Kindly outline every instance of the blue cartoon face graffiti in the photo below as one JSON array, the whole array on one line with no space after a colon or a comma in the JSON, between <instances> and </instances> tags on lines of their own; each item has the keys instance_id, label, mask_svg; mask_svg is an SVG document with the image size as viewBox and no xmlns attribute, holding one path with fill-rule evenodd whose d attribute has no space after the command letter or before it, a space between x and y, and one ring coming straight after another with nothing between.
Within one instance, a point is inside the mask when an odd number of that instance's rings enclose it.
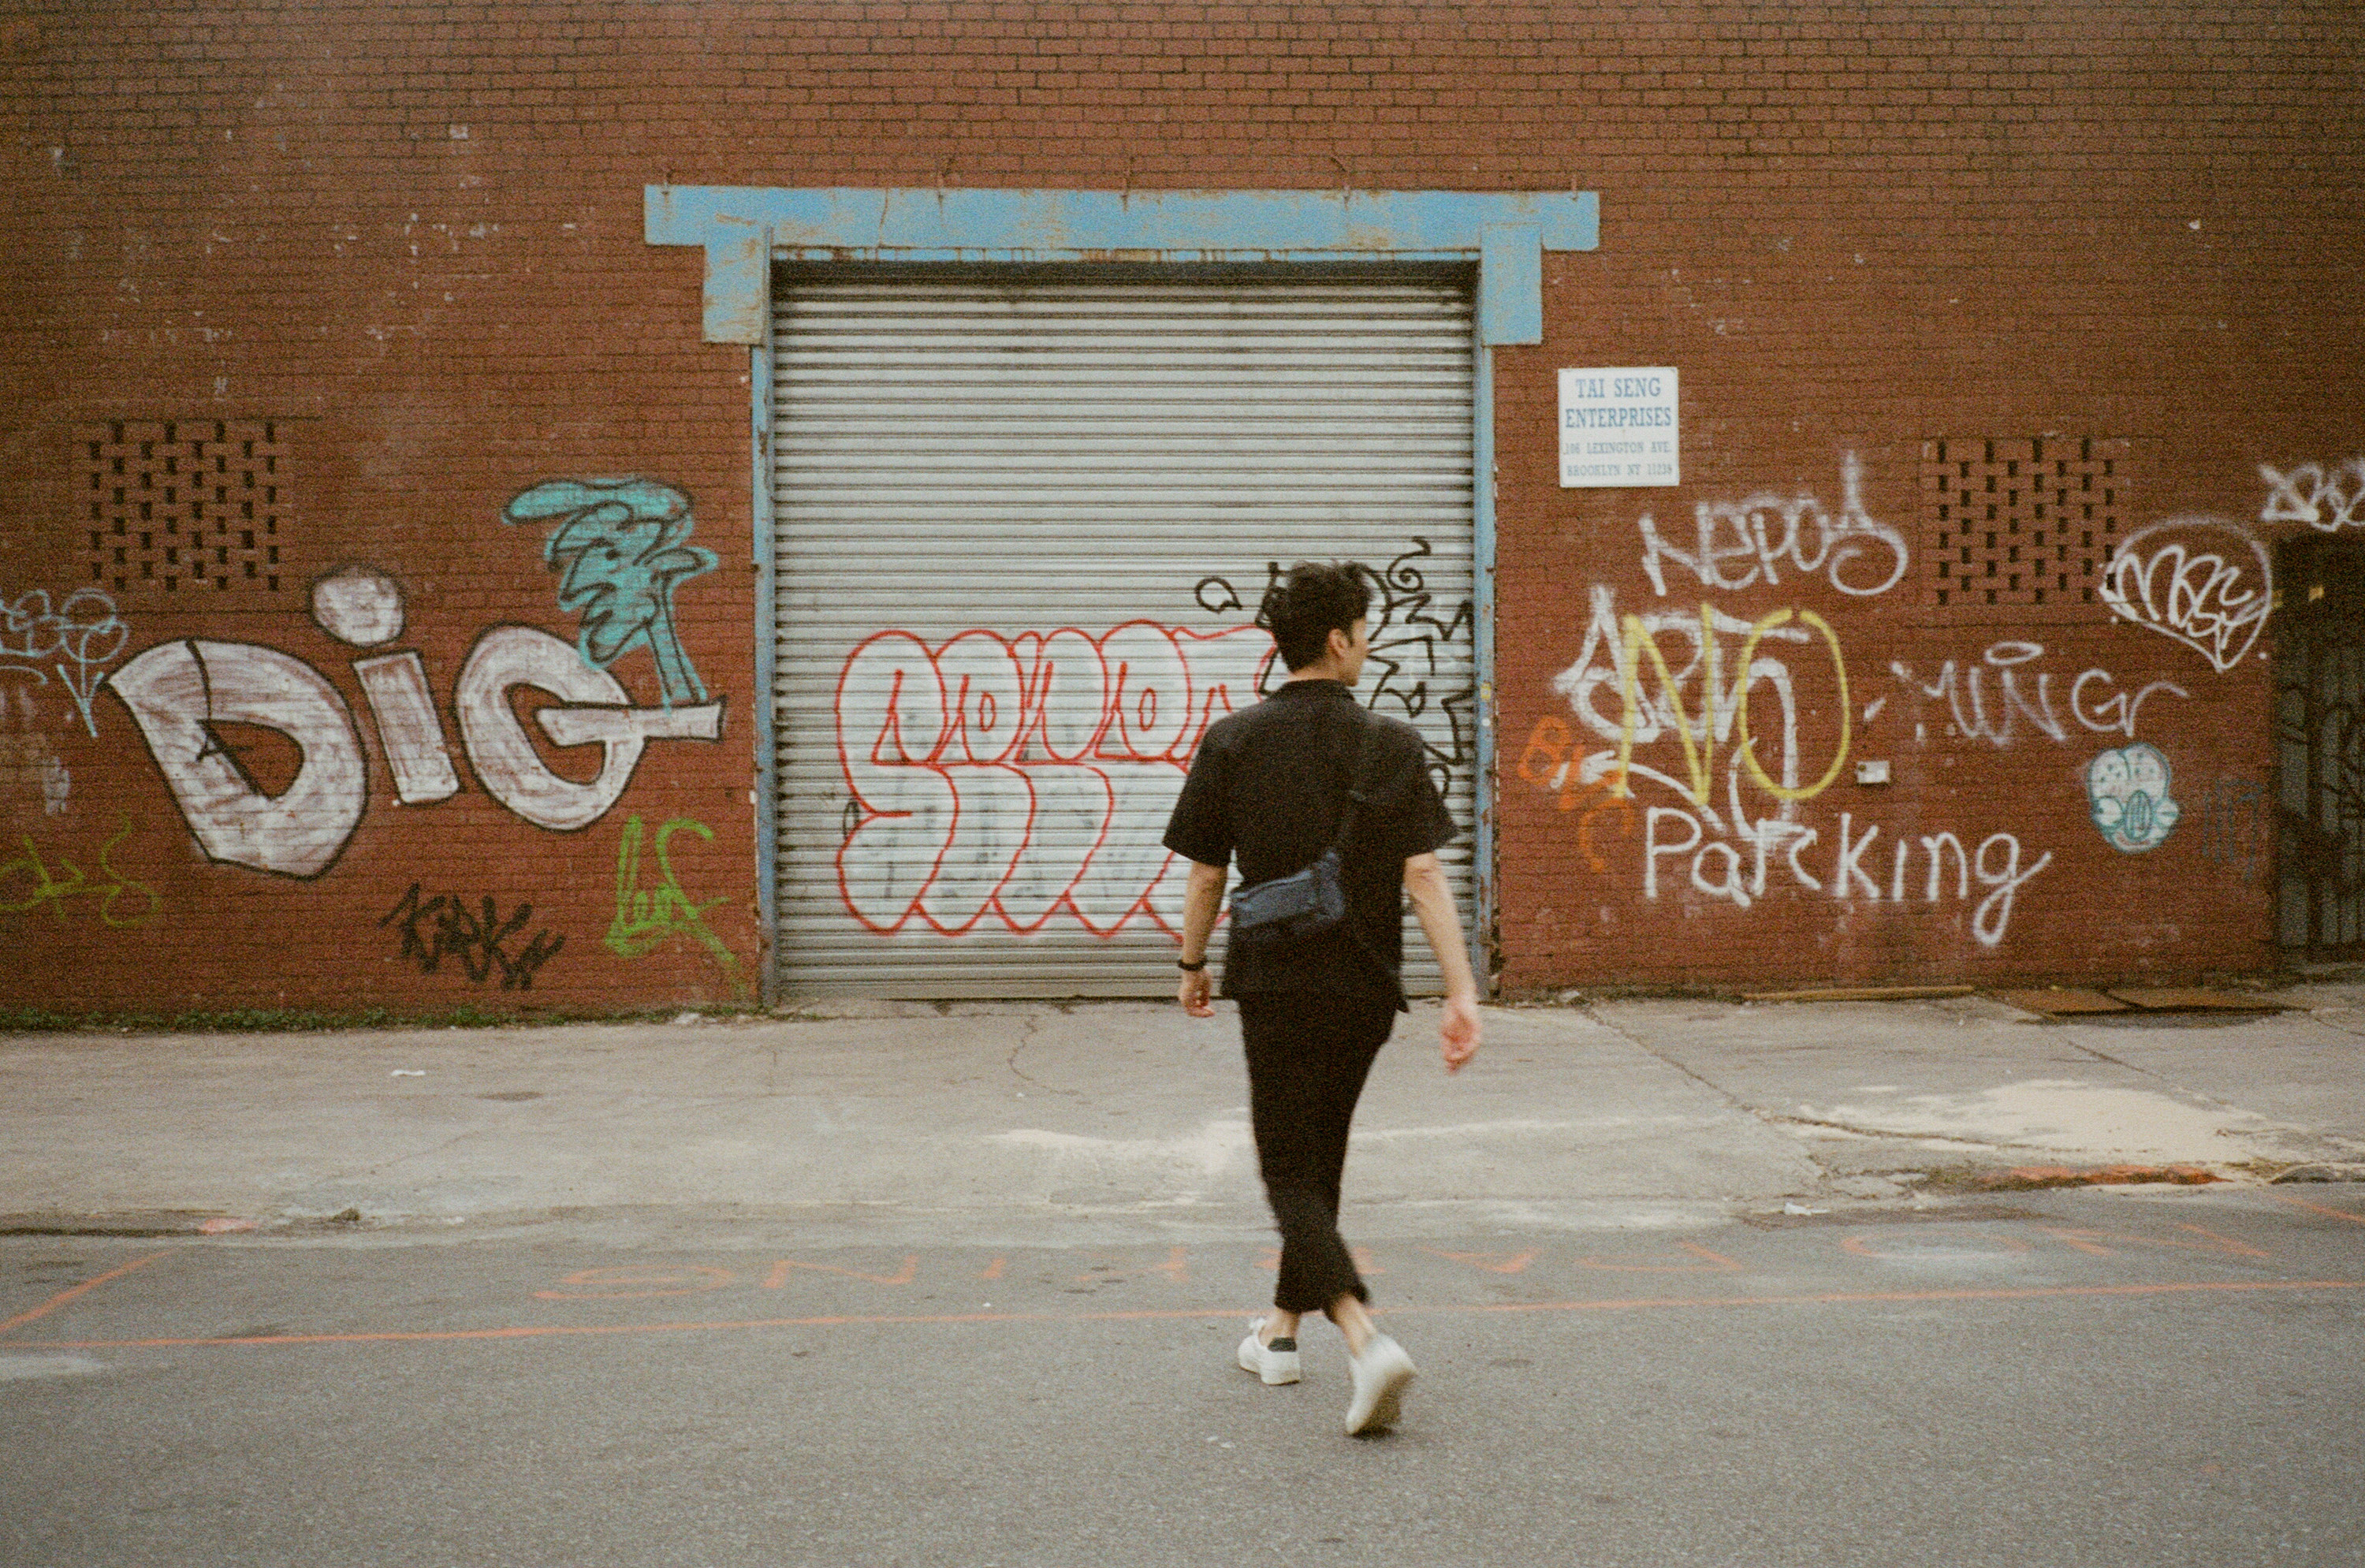
<instances>
[{"instance_id":1,"label":"blue cartoon face graffiti","mask_svg":"<svg viewBox=\"0 0 2365 1568\"><path fill-rule=\"evenodd\" d=\"M2146 742L2095 756L2086 769L2086 785L2092 819L2109 844L2124 853L2149 850L2166 840L2177 823L2181 811L2170 793L2171 769L2163 753Z\"/></svg>"}]
</instances>

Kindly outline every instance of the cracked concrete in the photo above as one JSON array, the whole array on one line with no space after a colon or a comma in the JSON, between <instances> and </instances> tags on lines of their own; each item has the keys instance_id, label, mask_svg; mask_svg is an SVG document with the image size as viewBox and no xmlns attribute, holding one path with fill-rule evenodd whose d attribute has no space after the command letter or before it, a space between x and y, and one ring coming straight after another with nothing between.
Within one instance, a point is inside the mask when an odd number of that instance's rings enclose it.
<instances>
[{"instance_id":1,"label":"cracked concrete","mask_svg":"<svg viewBox=\"0 0 2365 1568\"><path fill-rule=\"evenodd\" d=\"M84 1216L180 1211L280 1222L358 1209L375 1224L516 1221L563 1214L728 1210L803 1224L891 1225L951 1211L1017 1234L1126 1215L1186 1230L1263 1230L1235 1025L1146 1003L873 1004L722 1022L267 1036L17 1036L0 1042L0 1215ZM2365 985L2315 985L2287 994L2302 1006L2281 1015L2048 1023L1990 1001L1747 1005L1663 998L1488 1010L1486 1047L1473 1069L1449 1079L1437 1060L1433 1008L1404 1019L1365 1092L1349 1174L1350 1226L1365 1235L1438 1233L1493 1219L1534 1227L1695 1224L1742 1209L1900 1199L1921 1173L1960 1165L2201 1163L2228 1170L2365 1159L2365 1079L2356 1070Z\"/></svg>"}]
</instances>

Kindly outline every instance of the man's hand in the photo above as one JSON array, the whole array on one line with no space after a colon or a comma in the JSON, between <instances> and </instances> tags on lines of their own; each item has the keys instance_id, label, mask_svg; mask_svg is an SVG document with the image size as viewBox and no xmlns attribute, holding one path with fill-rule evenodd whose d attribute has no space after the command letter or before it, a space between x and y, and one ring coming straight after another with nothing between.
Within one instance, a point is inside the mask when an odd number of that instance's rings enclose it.
<instances>
[{"instance_id":1,"label":"man's hand","mask_svg":"<svg viewBox=\"0 0 2365 1568\"><path fill-rule=\"evenodd\" d=\"M1474 995L1451 995L1446 999L1440 1027L1443 1059L1448 1074L1457 1072L1475 1056L1481 1041L1482 1023Z\"/></svg>"},{"instance_id":2,"label":"man's hand","mask_svg":"<svg viewBox=\"0 0 2365 1568\"><path fill-rule=\"evenodd\" d=\"M1184 895L1184 925L1181 956L1196 953L1205 962L1207 944L1220 911L1227 868L1192 862ZM1196 972L1182 971L1176 997L1188 1014L1200 1018L1213 1017L1209 972L1204 968Z\"/></svg>"},{"instance_id":3,"label":"man's hand","mask_svg":"<svg viewBox=\"0 0 2365 1568\"><path fill-rule=\"evenodd\" d=\"M1440 1030L1445 1067L1449 1073L1456 1072L1475 1056L1482 1032L1475 983L1446 876L1433 851L1407 858L1403 882L1439 963L1446 986L1446 1001Z\"/></svg>"}]
</instances>

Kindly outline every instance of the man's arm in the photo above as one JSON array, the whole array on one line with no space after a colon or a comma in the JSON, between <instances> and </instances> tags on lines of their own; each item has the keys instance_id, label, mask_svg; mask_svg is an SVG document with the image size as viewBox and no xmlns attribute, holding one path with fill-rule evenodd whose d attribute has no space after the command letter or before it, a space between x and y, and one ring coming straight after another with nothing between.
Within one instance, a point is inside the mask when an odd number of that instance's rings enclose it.
<instances>
[{"instance_id":1,"label":"man's arm","mask_svg":"<svg viewBox=\"0 0 2365 1568\"><path fill-rule=\"evenodd\" d=\"M1444 1063L1449 1072L1457 1071L1474 1057L1480 1044L1481 1027L1476 987L1449 882L1433 851L1409 857L1405 863L1404 883L1442 973L1446 987L1445 1008L1440 1028Z\"/></svg>"},{"instance_id":2,"label":"man's arm","mask_svg":"<svg viewBox=\"0 0 2365 1568\"><path fill-rule=\"evenodd\" d=\"M1185 895L1182 960L1205 963L1208 942L1219 912L1227 868L1192 861ZM1209 974L1205 969L1181 973L1177 998L1190 1014L1196 1017L1213 1016Z\"/></svg>"}]
</instances>

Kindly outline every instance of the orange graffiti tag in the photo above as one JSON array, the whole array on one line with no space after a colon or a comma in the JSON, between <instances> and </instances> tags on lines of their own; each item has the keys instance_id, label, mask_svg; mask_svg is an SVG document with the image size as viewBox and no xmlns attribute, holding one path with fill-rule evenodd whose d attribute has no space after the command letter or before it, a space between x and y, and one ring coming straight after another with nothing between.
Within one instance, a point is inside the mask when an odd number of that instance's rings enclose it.
<instances>
[{"instance_id":1,"label":"orange graffiti tag","mask_svg":"<svg viewBox=\"0 0 2365 1568\"><path fill-rule=\"evenodd\" d=\"M1590 784L1580 784L1575 778L1575 737L1564 721L1546 715L1532 726L1518 767L1519 777L1553 794L1558 811L1567 812L1585 805L1578 823L1578 848L1588 868L1597 874L1608 872L1609 865L1595 848L1595 820L1606 813L1615 817L1617 837L1633 837L1635 809L1622 767Z\"/></svg>"}]
</instances>

